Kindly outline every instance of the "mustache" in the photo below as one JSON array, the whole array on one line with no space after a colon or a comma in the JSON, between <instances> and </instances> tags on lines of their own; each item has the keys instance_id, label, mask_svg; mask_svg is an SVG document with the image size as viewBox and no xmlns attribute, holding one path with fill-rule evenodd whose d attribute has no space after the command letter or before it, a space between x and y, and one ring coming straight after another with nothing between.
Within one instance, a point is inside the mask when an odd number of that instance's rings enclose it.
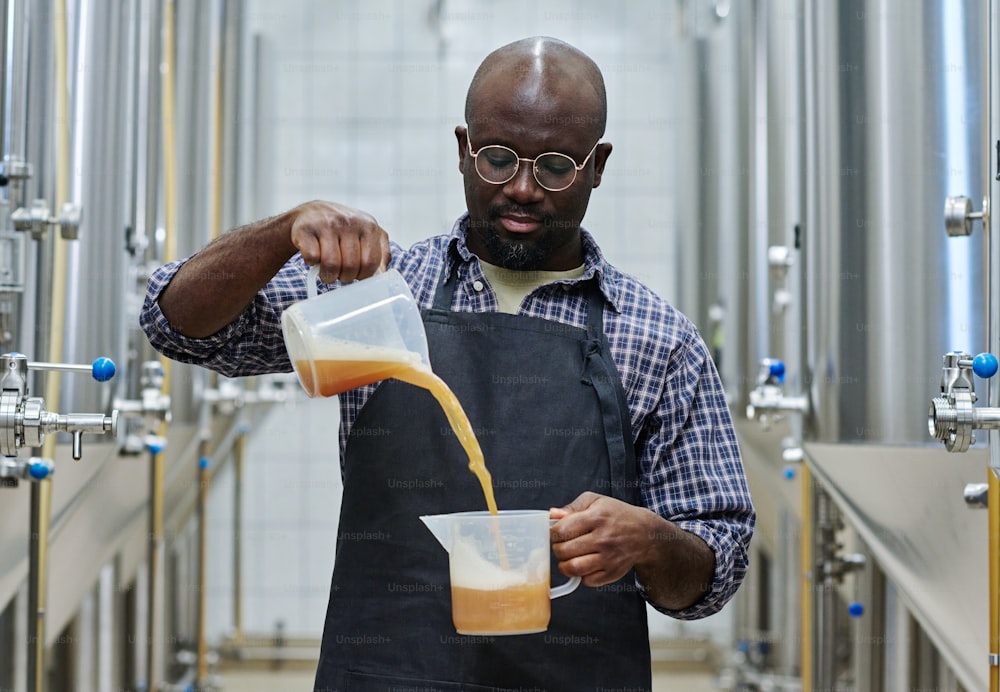
<instances>
[{"instance_id":1,"label":"mustache","mask_svg":"<svg viewBox=\"0 0 1000 692\"><path fill-rule=\"evenodd\" d=\"M546 224L552 221L552 217L550 214L540 213L534 210L527 209L518 205L508 204L500 204L496 205L491 205L488 209L488 214L490 219L496 219L502 216L513 216L526 218Z\"/></svg>"}]
</instances>

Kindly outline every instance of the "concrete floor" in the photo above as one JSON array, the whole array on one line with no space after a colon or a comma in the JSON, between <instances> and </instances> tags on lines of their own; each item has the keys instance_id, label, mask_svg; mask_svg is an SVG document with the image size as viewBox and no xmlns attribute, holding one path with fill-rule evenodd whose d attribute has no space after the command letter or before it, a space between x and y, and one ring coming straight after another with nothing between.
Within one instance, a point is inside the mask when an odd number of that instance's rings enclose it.
<instances>
[{"instance_id":1,"label":"concrete floor","mask_svg":"<svg viewBox=\"0 0 1000 692\"><path fill-rule=\"evenodd\" d=\"M220 674L219 681L224 692L308 692L312 690L313 676L311 671L247 671L231 670ZM654 667L653 692L717 692L711 673L671 670L662 666Z\"/></svg>"}]
</instances>

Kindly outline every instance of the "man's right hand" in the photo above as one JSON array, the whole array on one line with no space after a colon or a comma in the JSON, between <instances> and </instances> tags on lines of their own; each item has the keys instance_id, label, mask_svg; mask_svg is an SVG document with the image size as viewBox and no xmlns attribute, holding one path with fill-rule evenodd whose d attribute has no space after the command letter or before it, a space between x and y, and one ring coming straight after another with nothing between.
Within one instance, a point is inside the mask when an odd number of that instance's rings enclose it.
<instances>
[{"instance_id":1,"label":"man's right hand","mask_svg":"<svg viewBox=\"0 0 1000 692\"><path fill-rule=\"evenodd\" d=\"M388 265L390 254L388 235L368 213L339 204L322 201L310 201L276 216L253 223L224 234L193 256L179 269L158 299L160 308L174 330L189 337L203 338L217 332L237 318L250 304L258 293L297 251L301 253L306 264L321 264L320 278L327 283L339 280L346 282L370 276Z\"/></svg>"},{"instance_id":2,"label":"man's right hand","mask_svg":"<svg viewBox=\"0 0 1000 692\"><path fill-rule=\"evenodd\" d=\"M385 268L390 260L388 235L370 214L341 204L322 201L311 201L292 209L294 216L290 232L291 241L308 265L320 264L320 279L328 283L338 280L345 282L366 278Z\"/></svg>"}]
</instances>

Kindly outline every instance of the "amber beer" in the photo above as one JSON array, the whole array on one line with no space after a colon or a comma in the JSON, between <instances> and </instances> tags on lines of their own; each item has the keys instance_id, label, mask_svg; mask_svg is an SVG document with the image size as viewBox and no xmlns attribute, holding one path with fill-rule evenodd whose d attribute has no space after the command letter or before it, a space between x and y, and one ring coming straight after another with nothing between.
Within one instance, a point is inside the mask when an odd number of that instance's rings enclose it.
<instances>
[{"instance_id":1,"label":"amber beer","mask_svg":"<svg viewBox=\"0 0 1000 692\"><path fill-rule=\"evenodd\" d=\"M370 360L332 359L312 362L302 360L295 362L295 368L303 387L311 397L330 397L373 382L395 377L397 373L405 369L412 369L410 362Z\"/></svg>"},{"instance_id":2,"label":"amber beer","mask_svg":"<svg viewBox=\"0 0 1000 692\"><path fill-rule=\"evenodd\" d=\"M451 590L453 622L458 633L483 635L496 634L530 633L546 631L549 623L551 608L549 581L526 584L521 584L495 589L479 589L456 586L453 579Z\"/></svg>"},{"instance_id":3,"label":"amber beer","mask_svg":"<svg viewBox=\"0 0 1000 692\"><path fill-rule=\"evenodd\" d=\"M469 468L478 478L489 510L494 515L498 513L492 486L492 480L485 464L484 456L471 424L458 399L445 382L441 379L413 353L395 349L369 349L361 348L341 349L346 352L341 356L311 360L296 360L295 369L303 387L310 396L328 397L391 377L430 391L441 407L469 459Z\"/></svg>"}]
</instances>

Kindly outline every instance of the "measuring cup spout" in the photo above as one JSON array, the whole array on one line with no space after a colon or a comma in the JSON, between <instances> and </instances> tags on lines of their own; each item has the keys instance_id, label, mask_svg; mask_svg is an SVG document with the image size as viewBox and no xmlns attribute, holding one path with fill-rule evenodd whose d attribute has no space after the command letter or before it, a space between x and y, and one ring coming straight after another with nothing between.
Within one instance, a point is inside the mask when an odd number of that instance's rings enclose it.
<instances>
[{"instance_id":1,"label":"measuring cup spout","mask_svg":"<svg viewBox=\"0 0 1000 692\"><path fill-rule=\"evenodd\" d=\"M430 515L420 516L421 521L423 522L443 547L450 553L452 542L451 538L452 532L452 527L454 520L453 516L445 514L446 515Z\"/></svg>"}]
</instances>

